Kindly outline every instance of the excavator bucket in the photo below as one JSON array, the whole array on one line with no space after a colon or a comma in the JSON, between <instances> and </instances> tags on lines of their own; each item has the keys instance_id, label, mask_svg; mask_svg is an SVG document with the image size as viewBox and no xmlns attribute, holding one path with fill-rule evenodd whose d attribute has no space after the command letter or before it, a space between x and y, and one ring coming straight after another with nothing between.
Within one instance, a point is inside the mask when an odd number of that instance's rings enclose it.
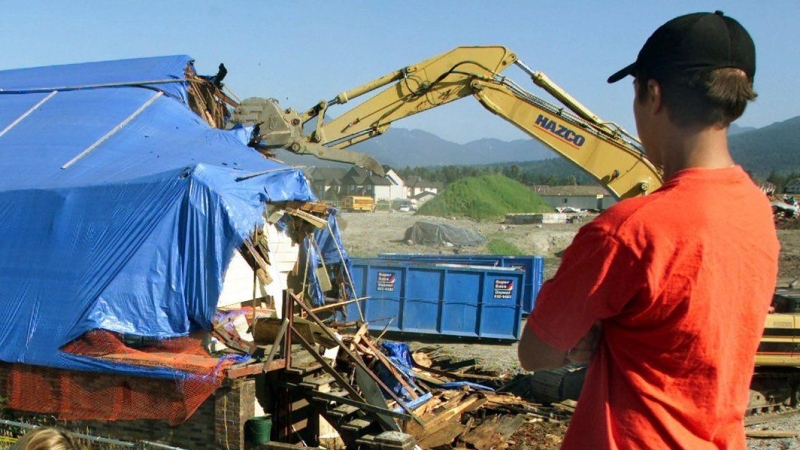
<instances>
[{"instance_id":1,"label":"excavator bucket","mask_svg":"<svg viewBox=\"0 0 800 450\"><path fill-rule=\"evenodd\" d=\"M234 122L244 125L258 126L260 135L258 139L260 148L269 149L282 148L297 154L309 154L325 160L353 164L383 176L384 171L380 163L368 155L352 151L330 147L310 141L302 132L302 122L298 114L292 109L281 109L276 99L248 98L239 104L234 113Z\"/></svg>"}]
</instances>

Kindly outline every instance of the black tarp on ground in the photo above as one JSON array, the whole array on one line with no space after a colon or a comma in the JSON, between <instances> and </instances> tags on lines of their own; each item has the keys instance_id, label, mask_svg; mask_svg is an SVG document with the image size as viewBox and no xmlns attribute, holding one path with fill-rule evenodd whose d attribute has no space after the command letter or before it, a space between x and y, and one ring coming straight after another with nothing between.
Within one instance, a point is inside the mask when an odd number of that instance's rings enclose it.
<instances>
[{"instance_id":1,"label":"black tarp on ground","mask_svg":"<svg viewBox=\"0 0 800 450\"><path fill-rule=\"evenodd\" d=\"M471 247L483 245L489 240L475 231L466 228L462 228L451 225L426 221L418 221L411 227L406 230L404 241L415 244L433 246L451 245L457 247Z\"/></svg>"}]
</instances>

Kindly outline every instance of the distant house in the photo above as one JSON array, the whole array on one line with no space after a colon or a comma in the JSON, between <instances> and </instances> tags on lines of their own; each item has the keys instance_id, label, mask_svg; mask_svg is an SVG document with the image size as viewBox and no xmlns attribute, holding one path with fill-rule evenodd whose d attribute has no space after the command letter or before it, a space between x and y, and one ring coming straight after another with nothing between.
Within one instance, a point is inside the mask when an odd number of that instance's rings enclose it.
<instances>
[{"instance_id":1,"label":"distant house","mask_svg":"<svg viewBox=\"0 0 800 450\"><path fill-rule=\"evenodd\" d=\"M783 190L784 195L785 194L794 194L792 195L800 194L800 178L796 178L788 182L785 186Z\"/></svg>"},{"instance_id":2,"label":"distant house","mask_svg":"<svg viewBox=\"0 0 800 450\"><path fill-rule=\"evenodd\" d=\"M395 182L388 176L382 177L372 172L362 168L356 167L352 167L342 179L342 195L353 195L373 197L376 201L381 200L391 200L391 194L400 195L401 188L395 186Z\"/></svg>"},{"instance_id":3,"label":"distant house","mask_svg":"<svg viewBox=\"0 0 800 450\"><path fill-rule=\"evenodd\" d=\"M389 182L389 186L385 185L375 186L375 200L390 200L407 199L407 193L404 181L396 171L388 166L384 166L385 176L384 178Z\"/></svg>"},{"instance_id":4,"label":"distant house","mask_svg":"<svg viewBox=\"0 0 800 450\"><path fill-rule=\"evenodd\" d=\"M408 198L413 201L415 206L418 207L435 197L438 195L429 191L422 191L416 195Z\"/></svg>"},{"instance_id":5,"label":"distant house","mask_svg":"<svg viewBox=\"0 0 800 450\"><path fill-rule=\"evenodd\" d=\"M342 180L350 169L342 168L313 167L308 169L307 175L313 190L318 197L322 199L341 196L342 190Z\"/></svg>"},{"instance_id":6,"label":"distant house","mask_svg":"<svg viewBox=\"0 0 800 450\"><path fill-rule=\"evenodd\" d=\"M406 178L405 184L406 192L408 198L412 198L417 195L423 192L429 192L433 194L438 194L444 187L443 183L427 181L418 176L412 175Z\"/></svg>"},{"instance_id":7,"label":"distant house","mask_svg":"<svg viewBox=\"0 0 800 450\"><path fill-rule=\"evenodd\" d=\"M535 186L531 188L533 191L554 208L569 207L585 210L596 210L601 211L608 208L618 201L602 186L590 185L570 185L568 186Z\"/></svg>"}]
</instances>

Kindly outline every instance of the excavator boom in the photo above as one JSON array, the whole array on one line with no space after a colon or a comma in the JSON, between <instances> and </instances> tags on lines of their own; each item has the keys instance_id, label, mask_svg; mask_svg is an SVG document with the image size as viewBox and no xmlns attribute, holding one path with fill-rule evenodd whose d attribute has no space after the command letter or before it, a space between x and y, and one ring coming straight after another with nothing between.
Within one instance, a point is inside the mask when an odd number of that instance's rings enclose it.
<instances>
[{"instance_id":1,"label":"excavator boom","mask_svg":"<svg viewBox=\"0 0 800 450\"><path fill-rule=\"evenodd\" d=\"M267 149L284 148L299 154L312 154L323 159L352 163L381 174L383 170L378 162L366 155L347 150L350 146L384 133L395 121L465 97L473 96L487 109L503 118L578 166L604 185L619 199L648 193L662 185L660 173L643 155L638 142L616 125L604 122L542 74L531 70L508 49L500 46L461 47L391 73L338 95L330 101L322 101L303 113L281 109L275 100L247 99L237 108L235 119L243 123L260 124L261 146ZM499 74L515 63L527 73L536 84L562 103L564 107L557 107L531 94ZM379 92L340 116L324 122L329 107L342 104L382 88ZM313 131L303 134L304 124L316 119Z\"/></svg>"}]
</instances>

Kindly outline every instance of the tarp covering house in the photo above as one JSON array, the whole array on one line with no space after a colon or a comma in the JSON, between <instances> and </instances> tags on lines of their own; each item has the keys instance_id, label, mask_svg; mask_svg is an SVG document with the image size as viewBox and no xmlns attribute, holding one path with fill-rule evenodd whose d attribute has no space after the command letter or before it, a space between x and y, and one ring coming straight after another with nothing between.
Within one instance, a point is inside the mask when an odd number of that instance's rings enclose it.
<instances>
[{"instance_id":1,"label":"tarp covering house","mask_svg":"<svg viewBox=\"0 0 800 450\"><path fill-rule=\"evenodd\" d=\"M265 202L315 199L301 170L268 160L242 142L244 133L213 128L187 106L190 81L185 75L193 63L188 55L0 71L0 300L0 361L66 369L178 379L184 375L173 367L142 367L63 351L64 346L93 329L157 339L177 337L210 327L226 267L234 251L262 219Z\"/></svg>"}]
</instances>

